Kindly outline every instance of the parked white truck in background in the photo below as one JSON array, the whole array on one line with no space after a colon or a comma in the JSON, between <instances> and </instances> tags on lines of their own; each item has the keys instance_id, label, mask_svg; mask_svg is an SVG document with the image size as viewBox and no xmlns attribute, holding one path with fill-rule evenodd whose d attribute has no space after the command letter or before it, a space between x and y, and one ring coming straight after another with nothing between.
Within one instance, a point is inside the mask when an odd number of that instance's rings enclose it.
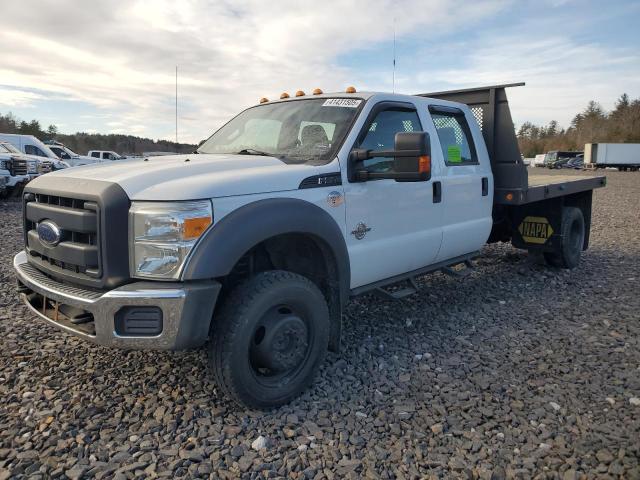
<instances>
[{"instance_id":1,"label":"parked white truck in background","mask_svg":"<svg viewBox=\"0 0 640 480\"><path fill-rule=\"evenodd\" d=\"M11 134L4 134L0 133L0 141L10 142L21 153L33 159L38 159L40 162L45 161L49 162L52 170L60 170L68 167L70 165L63 161L41 141L33 135Z\"/></svg>"},{"instance_id":2,"label":"parked white truck in background","mask_svg":"<svg viewBox=\"0 0 640 480\"><path fill-rule=\"evenodd\" d=\"M537 167L543 167L545 166L545 162L546 154L536 154L534 158L532 164L532 166Z\"/></svg>"},{"instance_id":3,"label":"parked white truck in background","mask_svg":"<svg viewBox=\"0 0 640 480\"><path fill-rule=\"evenodd\" d=\"M28 159L21 156L20 152L16 152L15 147L9 143L0 141L0 174L5 178L3 191L3 195L8 195L21 188L30 180L32 175L37 175L38 162L35 160Z\"/></svg>"},{"instance_id":4,"label":"parked white truck in background","mask_svg":"<svg viewBox=\"0 0 640 480\"><path fill-rule=\"evenodd\" d=\"M113 151L109 151L91 150L86 155L92 158L99 159L104 161L121 160L127 158Z\"/></svg>"},{"instance_id":5,"label":"parked white truck in background","mask_svg":"<svg viewBox=\"0 0 640 480\"><path fill-rule=\"evenodd\" d=\"M589 143L585 145L585 167L590 168L605 168L610 167L617 168L621 171L638 171L640 168L640 144L624 143Z\"/></svg>"},{"instance_id":6,"label":"parked white truck in background","mask_svg":"<svg viewBox=\"0 0 640 480\"><path fill-rule=\"evenodd\" d=\"M63 161L67 162L72 167L76 166L89 165L103 161L103 160L88 156L83 156L76 153L60 142L52 142L48 144L49 149Z\"/></svg>"},{"instance_id":7,"label":"parked white truck in background","mask_svg":"<svg viewBox=\"0 0 640 480\"><path fill-rule=\"evenodd\" d=\"M42 159L36 156L26 155L21 152L11 143L4 141L0 141L0 169L8 171L9 175L5 183L5 194L14 194L19 193L21 189L26 183L42 174L51 172L53 168L51 161Z\"/></svg>"},{"instance_id":8,"label":"parked white truck in background","mask_svg":"<svg viewBox=\"0 0 640 480\"><path fill-rule=\"evenodd\" d=\"M24 249L13 258L19 291L32 312L58 328L97 344L134 349L186 349L206 344L211 372L221 392L249 407L268 408L291 401L311 383L327 351L339 348L343 307L350 298L370 291L394 300L417 292L416 276L439 270L458 277L454 265L472 267L471 260L486 242L511 242L515 247L540 252L552 267L575 268L589 243L592 190L605 185L605 177L530 176L521 159L504 86L426 94L357 93L351 86L345 93L281 95L281 100L263 102L240 113L206 140L194 154L105 163L46 174L27 185L24 192Z\"/></svg>"}]
</instances>

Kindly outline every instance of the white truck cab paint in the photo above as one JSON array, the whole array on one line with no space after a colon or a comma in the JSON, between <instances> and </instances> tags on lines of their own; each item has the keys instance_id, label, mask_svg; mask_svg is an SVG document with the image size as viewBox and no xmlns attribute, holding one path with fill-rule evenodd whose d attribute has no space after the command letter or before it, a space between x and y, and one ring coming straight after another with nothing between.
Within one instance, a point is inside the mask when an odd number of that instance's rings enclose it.
<instances>
[{"instance_id":1,"label":"white truck cab paint","mask_svg":"<svg viewBox=\"0 0 640 480\"><path fill-rule=\"evenodd\" d=\"M435 270L459 276L452 266L467 265L486 242L509 241L518 248L542 252L550 266L574 268L588 245L592 190L605 184L604 176L551 182L531 181L520 156L503 85L494 87L418 95L354 92L305 95L260 104L245 110L213 134L194 154L132 159L81 166L43 176L24 187L25 249L13 259L21 295L34 314L61 329L96 343L124 348L183 349L207 344L214 379L223 392L241 404L264 409L288 402L310 384L327 348L339 348L342 309L350 297L371 291L393 300L417 292L416 277ZM105 151L88 152L99 159Z\"/></svg>"}]
</instances>

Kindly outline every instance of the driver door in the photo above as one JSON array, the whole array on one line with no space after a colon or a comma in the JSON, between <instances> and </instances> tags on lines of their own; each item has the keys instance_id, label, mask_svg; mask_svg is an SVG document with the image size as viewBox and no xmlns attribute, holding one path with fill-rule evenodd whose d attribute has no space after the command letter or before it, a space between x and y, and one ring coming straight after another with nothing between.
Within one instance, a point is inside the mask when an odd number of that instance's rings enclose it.
<instances>
[{"instance_id":1,"label":"driver door","mask_svg":"<svg viewBox=\"0 0 640 480\"><path fill-rule=\"evenodd\" d=\"M388 179L349 182L345 185L347 240L351 266L351 288L356 288L418 269L434 262L442 243L441 213L440 204L434 201L434 170L429 181L404 182ZM393 150L395 134L401 132L422 131L423 127L414 103L381 102L374 106L353 147L375 150ZM393 158L380 157L363 161L357 168L364 168L373 172L382 172L392 168Z\"/></svg>"}]
</instances>

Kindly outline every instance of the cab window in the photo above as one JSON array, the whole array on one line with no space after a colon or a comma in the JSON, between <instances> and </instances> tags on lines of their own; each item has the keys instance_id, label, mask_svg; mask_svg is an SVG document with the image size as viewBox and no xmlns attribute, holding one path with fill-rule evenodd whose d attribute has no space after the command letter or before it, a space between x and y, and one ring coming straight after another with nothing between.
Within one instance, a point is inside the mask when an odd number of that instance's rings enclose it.
<instances>
[{"instance_id":1,"label":"cab window","mask_svg":"<svg viewBox=\"0 0 640 480\"><path fill-rule=\"evenodd\" d=\"M96 158L100 158L100 152L92 152L91 155L91 157Z\"/></svg>"},{"instance_id":2,"label":"cab window","mask_svg":"<svg viewBox=\"0 0 640 480\"><path fill-rule=\"evenodd\" d=\"M450 108L436 107L432 106L430 110L440 143L445 163L447 166L468 165L474 165L478 164L477 156L470 129L465 116L463 112L456 108Z\"/></svg>"},{"instance_id":3,"label":"cab window","mask_svg":"<svg viewBox=\"0 0 640 480\"><path fill-rule=\"evenodd\" d=\"M416 110L409 107L389 107L378 112L368 126L365 134L358 147L370 150L393 150L395 145L395 134L401 132L413 132L422 130L421 124ZM374 172L386 172L392 170L394 159L391 157L374 157L363 162L363 166L367 171Z\"/></svg>"},{"instance_id":4,"label":"cab window","mask_svg":"<svg viewBox=\"0 0 640 480\"><path fill-rule=\"evenodd\" d=\"M37 147L33 145L25 145L25 153L29 155L33 155L38 156L45 157L47 156L42 150Z\"/></svg>"},{"instance_id":5,"label":"cab window","mask_svg":"<svg viewBox=\"0 0 640 480\"><path fill-rule=\"evenodd\" d=\"M57 148L51 148L52 151L60 158L64 160L71 159L70 155L65 151L61 149Z\"/></svg>"}]
</instances>

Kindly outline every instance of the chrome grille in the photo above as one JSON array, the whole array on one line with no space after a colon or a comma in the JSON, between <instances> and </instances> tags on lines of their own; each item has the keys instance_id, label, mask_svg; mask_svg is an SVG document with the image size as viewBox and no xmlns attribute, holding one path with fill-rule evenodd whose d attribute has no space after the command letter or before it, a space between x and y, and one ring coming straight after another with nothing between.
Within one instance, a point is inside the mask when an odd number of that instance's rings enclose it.
<instances>
[{"instance_id":1,"label":"chrome grille","mask_svg":"<svg viewBox=\"0 0 640 480\"><path fill-rule=\"evenodd\" d=\"M24 175L28 175L28 163L26 159L21 159L13 158L11 164L11 176Z\"/></svg>"},{"instance_id":2,"label":"chrome grille","mask_svg":"<svg viewBox=\"0 0 640 480\"><path fill-rule=\"evenodd\" d=\"M48 161L43 161L39 163L38 168L38 173L44 174L52 171L52 162Z\"/></svg>"}]
</instances>

